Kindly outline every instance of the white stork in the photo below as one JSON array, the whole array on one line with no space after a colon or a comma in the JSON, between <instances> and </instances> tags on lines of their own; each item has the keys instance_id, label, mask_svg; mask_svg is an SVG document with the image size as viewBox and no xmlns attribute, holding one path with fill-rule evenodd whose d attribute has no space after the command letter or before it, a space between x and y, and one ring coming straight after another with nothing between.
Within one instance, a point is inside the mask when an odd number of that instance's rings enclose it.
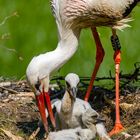
<instances>
[{"instance_id":1,"label":"white stork","mask_svg":"<svg viewBox=\"0 0 140 140\"><path fill-rule=\"evenodd\" d=\"M83 128L84 123L82 121L82 116L87 110L92 109L89 103L76 97L78 89L77 86L79 83L79 79L78 75L74 74L75 73L70 73L65 77L66 87L65 93L62 99L63 100L56 99L52 100L52 108L56 108L56 112L55 116L56 120L56 128L57 130L73 128L79 127ZM91 112L93 117L94 115L96 119L97 116L99 116L97 112L93 110L93 111Z\"/></svg>"},{"instance_id":2,"label":"white stork","mask_svg":"<svg viewBox=\"0 0 140 140\"><path fill-rule=\"evenodd\" d=\"M45 110L45 106L47 106L53 126L55 127L55 122L51 107L50 99L49 94L49 86L50 76L53 72L57 70L71 58L78 48L78 42L80 34L81 29L86 28L91 28L95 41L97 50L96 55L96 63L93 72L89 87L86 94L85 100L87 101L96 75L104 56L104 51L97 32L96 27L103 26L107 26L111 28L113 33L112 38L112 44L115 51L114 55L116 74L116 119L115 126L113 130L110 134L118 133L123 127L120 120L119 105L119 76L120 56L121 54L119 41L116 34L116 29L122 29L128 26L127 24L130 20L128 17L132 10L137 4L140 0L115 0L117 1L111 0L51 0L51 4L53 12L54 17L55 17L59 35L59 40L56 50L42 54L33 58L29 64L26 71L27 78L30 85L35 93L40 114L46 131L48 131L48 127Z\"/></svg>"},{"instance_id":3,"label":"white stork","mask_svg":"<svg viewBox=\"0 0 140 140\"><path fill-rule=\"evenodd\" d=\"M88 135L91 136L92 140L95 137L96 133L97 132L100 138L105 139L110 139L107 133L103 123L103 120L95 110L93 109L92 108L89 103L76 97L78 89L77 86L79 83L79 76L73 73L69 73L65 78L66 86L66 90L62 100L56 99L52 100L52 108L56 108L55 118L56 122L56 128L57 130L61 130L68 129L72 130L71 135L72 133L75 137L78 130L79 131L83 131L86 136L85 137ZM59 135L64 137L63 139L65 138L65 134L66 135L70 136L68 137L72 136L66 133L70 133L69 130L66 131L59 132L57 133L53 133L53 137L54 136L58 138ZM76 128L82 128L80 129L74 129Z\"/></svg>"},{"instance_id":4,"label":"white stork","mask_svg":"<svg viewBox=\"0 0 140 140\"><path fill-rule=\"evenodd\" d=\"M77 128L73 129L67 129L55 132L50 132L47 138L47 140L91 140L95 139L96 135L95 136L95 132L93 132L89 129L86 129Z\"/></svg>"}]
</instances>

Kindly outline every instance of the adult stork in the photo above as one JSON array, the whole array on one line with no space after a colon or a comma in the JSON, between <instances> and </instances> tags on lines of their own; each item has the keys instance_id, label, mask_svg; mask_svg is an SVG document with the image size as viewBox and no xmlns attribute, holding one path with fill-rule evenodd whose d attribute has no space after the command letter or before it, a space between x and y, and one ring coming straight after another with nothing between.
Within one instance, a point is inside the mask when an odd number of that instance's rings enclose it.
<instances>
[{"instance_id":1,"label":"adult stork","mask_svg":"<svg viewBox=\"0 0 140 140\"><path fill-rule=\"evenodd\" d=\"M116 34L116 29L122 29L128 26L126 23L131 20L128 17L128 16L132 10L137 4L140 0L115 0L117 1L111 0L51 0L51 4L53 12L54 17L55 17L58 30L59 37L59 41L56 50L42 54L33 58L29 64L26 73L28 81L36 95L37 102L41 117L46 131L48 131L48 127L45 110L45 106L47 106L51 121L55 128L55 122L51 107L51 104L49 94L49 86L50 76L53 72L57 70L71 58L78 48L78 42L80 34L81 29L86 28L91 28L96 45L96 62L88 90L86 94L85 100L88 101L88 100L96 74L102 61L104 56L104 52L96 27L101 26L109 26L112 30L112 35L111 40L115 51L114 55L116 74L116 119L115 126L113 130L110 134L118 133L123 127L120 120L119 105L119 68L121 59L120 57L121 53L120 50L120 46L118 38Z\"/></svg>"}]
</instances>

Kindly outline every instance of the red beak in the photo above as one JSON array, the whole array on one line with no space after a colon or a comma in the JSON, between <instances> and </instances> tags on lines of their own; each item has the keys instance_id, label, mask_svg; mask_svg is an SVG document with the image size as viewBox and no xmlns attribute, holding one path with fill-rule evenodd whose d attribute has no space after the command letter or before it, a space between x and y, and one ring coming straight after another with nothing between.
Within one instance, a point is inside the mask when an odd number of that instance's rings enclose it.
<instances>
[{"instance_id":1,"label":"red beak","mask_svg":"<svg viewBox=\"0 0 140 140\"><path fill-rule=\"evenodd\" d=\"M49 114L51 122L54 128L56 128L56 125L54 115L52 109L50 98L49 94L47 93L49 92L44 92L46 104L47 104L47 107Z\"/></svg>"},{"instance_id":2,"label":"red beak","mask_svg":"<svg viewBox=\"0 0 140 140\"><path fill-rule=\"evenodd\" d=\"M55 129L56 124L55 126L55 121L51 105L50 97L48 93L49 92L42 92L44 93L40 93L40 95L37 95L36 98L38 107L41 117L44 127L47 133L48 133L48 124L46 112L45 110L47 105L47 107L50 118L52 124Z\"/></svg>"}]
</instances>

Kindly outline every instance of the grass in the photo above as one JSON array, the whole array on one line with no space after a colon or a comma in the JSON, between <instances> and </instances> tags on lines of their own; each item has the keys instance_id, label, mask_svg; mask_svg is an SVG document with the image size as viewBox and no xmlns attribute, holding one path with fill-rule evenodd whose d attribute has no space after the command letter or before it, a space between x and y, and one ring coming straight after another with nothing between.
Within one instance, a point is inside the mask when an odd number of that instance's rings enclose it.
<instances>
[{"instance_id":1,"label":"grass","mask_svg":"<svg viewBox=\"0 0 140 140\"><path fill-rule=\"evenodd\" d=\"M0 23L2 23L3 19L8 16L14 14L12 13L17 12L18 16L14 16L8 19L4 24L0 26L0 67L1 65L0 71L0 75L8 77L15 76L19 79L25 74L26 68L32 57L41 53L55 49L57 45L57 30L54 19L51 12L49 1L43 0L37 1L31 0L27 2L23 1L19 1L15 0L11 2L10 0L6 0L4 1L0 1L0 10L1 8L0 17ZM84 29L81 34L79 48L77 52L68 63L63 66L58 74L65 75L70 72L75 72L81 76L90 76L95 62L95 44L93 40L91 35L91 31L87 29ZM136 7L133 11L132 15L135 20L130 23L133 28L128 28L123 31L125 32L118 31L118 33L122 47L122 58L121 69L124 72L130 72L133 68L134 62L140 61L139 53L140 51L139 42L139 35L140 31L139 24L140 22L139 7ZM109 28L100 28L99 31L102 42L105 49L106 54L103 62L98 74L100 76L108 75L110 69L114 73L113 51L111 45L110 41L111 31ZM5 39L1 37L5 35Z\"/></svg>"}]
</instances>

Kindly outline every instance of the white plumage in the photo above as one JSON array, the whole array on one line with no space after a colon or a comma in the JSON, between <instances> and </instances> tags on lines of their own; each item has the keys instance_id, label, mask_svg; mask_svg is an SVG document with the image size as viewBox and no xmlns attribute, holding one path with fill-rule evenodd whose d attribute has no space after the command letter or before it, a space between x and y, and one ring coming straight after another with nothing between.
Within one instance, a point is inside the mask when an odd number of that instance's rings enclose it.
<instances>
[{"instance_id":1,"label":"white plumage","mask_svg":"<svg viewBox=\"0 0 140 140\"><path fill-rule=\"evenodd\" d=\"M51 132L48 137L47 140L93 140L95 137L95 133L93 133L90 129L86 129L77 128L73 129L68 129L56 132Z\"/></svg>"},{"instance_id":2,"label":"white plumage","mask_svg":"<svg viewBox=\"0 0 140 140\"><path fill-rule=\"evenodd\" d=\"M106 129L103 123L99 121L98 123L98 120L99 114L89 106L89 109L84 108L80 108L76 106L74 106L73 109L74 109L73 112L74 112L71 117L71 119L65 118L60 112L56 114L56 123L57 129L60 129L56 132L50 132L50 133L47 140L91 140L95 139L97 135L98 135L100 139L105 140L111 140L107 133ZM82 109L82 111L79 110L75 112L75 108L80 109ZM78 104L75 105L81 105L79 101L79 100L77 100ZM60 106L57 104L58 105L57 108L57 110ZM60 127L61 125L61 129Z\"/></svg>"},{"instance_id":3,"label":"white plumage","mask_svg":"<svg viewBox=\"0 0 140 140\"><path fill-rule=\"evenodd\" d=\"M116 1L112 0L52 0L51 4L53 13L57 24L60 36L63 38L63 31L67 28L73 28L71 29L78 28L85 28L94 26L98 27L99 26L106 26L111 27L115 29L122 29L128 26L127 23L128 22L131 20L127 17L138 1L139 0L120 0ZM130 6L133 5L135 5L134 6Z\"/></svg>"},{"instance_id":4,"label":"white plumage","mask_svg":"<svg viewBox=\"0 0 140 140\"><path fill-rule=\"evenodd\" d=\"M76 101L74 103L72 113L71 111L69 115L67 112L67 114L61 110L62 105L62 101L60 100L59 100L54 103L53 102L53 106L57 107L56 108L57 113L56 114L56 125L58 130L62 129L73 128L79 127L83 127L82 118L81 118L83 113L84 113L89 109L91 109L91 106L87 102L80 99L76 98Z\"/></svg>"},{"instance_id":5,"label":"white plumage","mask_svg":"<svg viewBox=\"0 0 140 140\"><path fill-rule=\"evenodd\" d=\"M140 0L51 0L51 4L53 13L56 20L57 28L58 28L59 40L57 47L54 51L48 52L35 57L32 59L27 68L26 73L27 79L36 96L38 106L46 132L48 128L46 119L45 108L45 101L49 109L50 117L54 127L55 127L55 123L51 109L49 94L48 95L49 87L50 77L52 73L62 67L74 54L78 48L79 37L80 35L81 29L86 28L92 28L92 32L93 32L96 44L98 57L97 57L94 74L92 77L93 81L89 84L92 85L99 67L103 59L104 53L100 40L96 31L96 27L100 26L104 26L111 27L113 32L113 37L116 37L116 29L122 29L128 26L127 23L131 20L128 16ZM88 96L91 90L91 86L88 91ZM85 100L89 99L86 96ZM117 77L117 82L119 78ZM117 110L119 108L117 105ZM119 122L120 124L120 120L118 118ZM117 72L118 74L119 67ZM118 92L118 86L117 89Z\"/></svg>"},{"instance_id":6,"label":"white plumage","mask_svg":"<svg viewBox=\"0 0 140 140\"><path fill-rule=\"evenodd\" d=\"M132 5L136 5L139 0L116 0L118 1L110 0L52 0L51 3L53 13L56 20L58 30L59 38L59 42L56 49L53 51L42 54L33 58L29 64L26 71L27 78L34 91L36 91L35 87L33 86L39 81L45 79L47 79L49 84L49 77L51 73L57 70L71 58L76 51L77 49L80 32L82 28L84 28L96 26L108 26L112 28L115 28L122 29L127 26L127 22L131 21L127 14L129 14L133 8L135 6L130 6ZM48 89L48 83L46 89L47 91Z\"/></svg>"},{"instance_id":7,"label":"white plumage","mask_svg":"<svg viewBox=\"0 0 140 140\"><path fill-rule=\"evenodd\" d=\"M78 98L77 99L75 95L77 92L77 90L73 90L73 88L76 89L79 82L79 78L78 75L71 73L72 74L68 74L65 79L66 83L66 90L63 98L61 99L63 100L56 100L56 99L52 101L52 106L56 108L55 119L56 117L56 129L61 131L55 133L51 133L50 137L56 137L56 140L60 135L60 139L62 136L64 140L68 135L68 137L72 136L72 139L75 140L79 138L80 136L82 140L81 132L85 133L83 134L86 140L86 137L91 137L92 140L96 135L96 131L100 137L101 138L111 139L108 136L105 128L98 113L93 109L91 107L89 103L85 101ZM65 129L71 129L69 130L63 130ZM78 136L77 133L80 133Z\"/></svg>"}]
</instances>

